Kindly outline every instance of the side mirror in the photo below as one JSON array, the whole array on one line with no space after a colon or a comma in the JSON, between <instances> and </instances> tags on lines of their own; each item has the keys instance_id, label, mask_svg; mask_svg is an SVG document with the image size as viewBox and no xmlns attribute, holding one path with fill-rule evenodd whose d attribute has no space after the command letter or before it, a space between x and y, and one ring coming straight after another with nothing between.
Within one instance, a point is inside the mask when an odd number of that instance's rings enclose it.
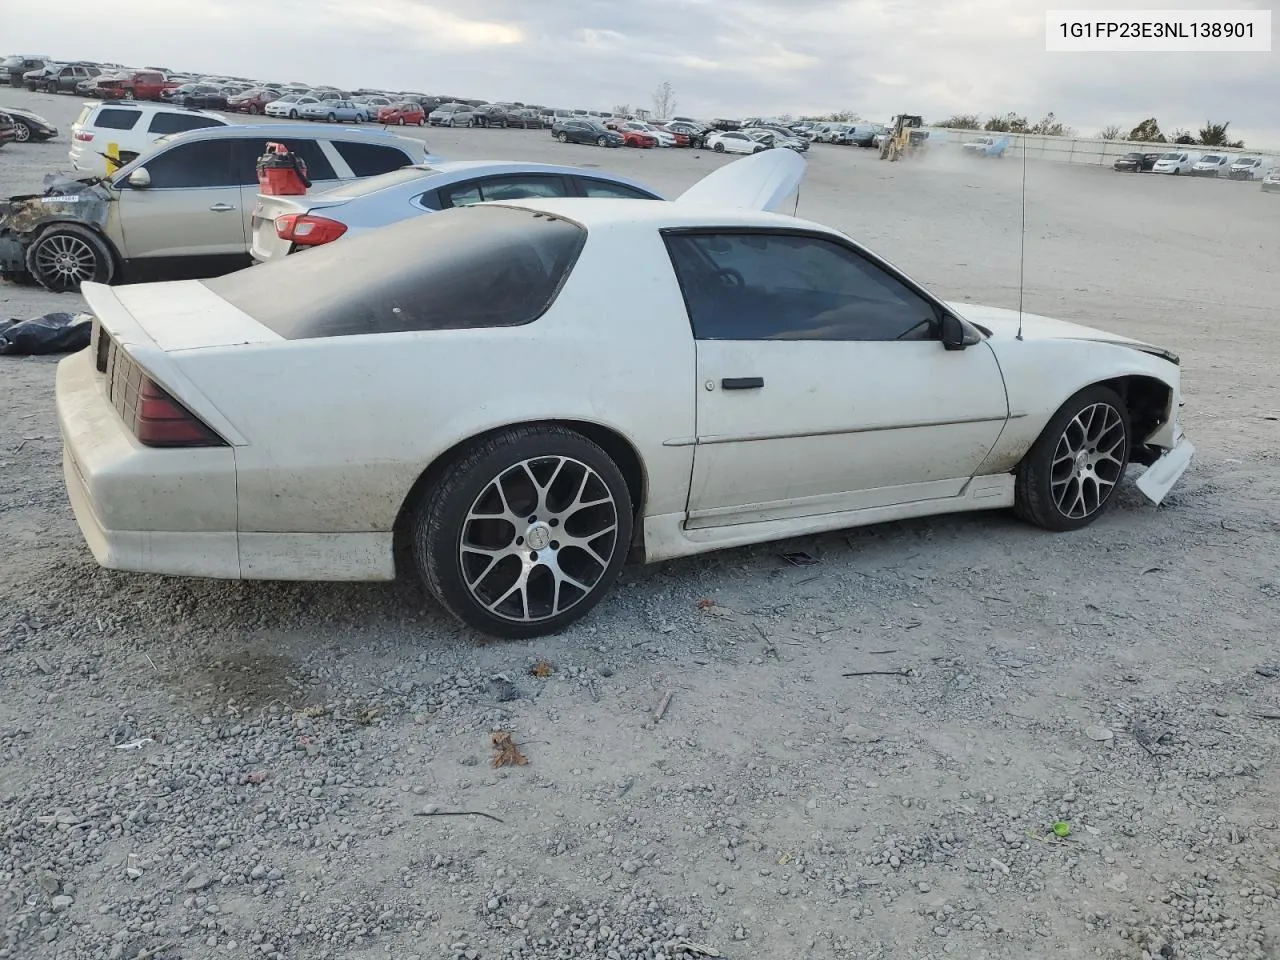
<instances>
[{"instance_id":1,"label":"side mirror","mask_svg":"<svg viewBox=\"0 0 1280 960\"><path fill-rule=\"evenodd\" d=\"M143 167L139 167L131 172L128 178L128 182L130 186L138 188L146 188L150 186L151 180L148 171Z\"/></svg>"},{"instance_id":2,"label":"side mirror","mask_svg":"<svg viewBox=\"0 0 1280 960\"><path fill-rule=\"evenodd\" d=\"M964 350L970 343L965 326L959 318L949 313L944 313L941 322L941 340L945 350L949 351Z\"/></svg>"}]
</instances>

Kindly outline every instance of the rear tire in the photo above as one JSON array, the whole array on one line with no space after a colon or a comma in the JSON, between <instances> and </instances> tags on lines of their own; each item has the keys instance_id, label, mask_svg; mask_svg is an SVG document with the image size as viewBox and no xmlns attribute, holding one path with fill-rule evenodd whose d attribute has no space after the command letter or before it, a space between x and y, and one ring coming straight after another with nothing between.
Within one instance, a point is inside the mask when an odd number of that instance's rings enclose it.
<instances>
[{"instance_id":1,"label":"rear tire","mask_svg":"<svg viewBox=\"0 0 1280 960\"><path fill-rule=\"evenodd\" d=\"M527 638L558 632L587 614L615 582L631 545L633 509L627 484L616 464L601 448L576 432L557 426L511 428L476 444L458 457L413 507L413 553L425 586L448 611L481 633L504 638Z\"/></svg>"},{"instance_id":2,"label":"rear tire","mask_svg":"<svg viewBox=\"0 0 1280 960\"><path fill-rule=\"evenodd\" d=\"M104 241L90 229L73 224L59 224L45 230L27 250L25 260L27 270L42 286L53 292L69 292L78 291L82 282L110 283L114 275L115 264L110 250Z\"/></svg>"},{"instance_id":3,"label":"rear tire","mask_svg":"<svg viewBox=\"0 0 1280 960\"><path fill-rule=\"evenodd\" d=\"M327 122L332 123L336 122L336 117L335 113L329 112L326 118Z\"/></svg>"},{"instance_id":4,"label":"rear tire","mask_svg":"<svg viewBox=\"0 0 1280 960\"><path fill-rule=\"evenodd\" d=\"M1129 414L1123 399L1111 388L1094 384L1068 399L1045 427L1017 470L1015 485L1015 513L1019 518L1051 531L1066 531L1086 527L1105 512L1128 466L1131 441Z\"/></svg>"},{"instance_id":5,"label":"rear tire","mask_svg":"<svg viewBox=\"0 0 1280 960\"><path fill-rule=\"evenodd\" d=\"M289 119L298 119L298 113L296 109L290 109L288 115Z\"/></svg>"}]
</instances>

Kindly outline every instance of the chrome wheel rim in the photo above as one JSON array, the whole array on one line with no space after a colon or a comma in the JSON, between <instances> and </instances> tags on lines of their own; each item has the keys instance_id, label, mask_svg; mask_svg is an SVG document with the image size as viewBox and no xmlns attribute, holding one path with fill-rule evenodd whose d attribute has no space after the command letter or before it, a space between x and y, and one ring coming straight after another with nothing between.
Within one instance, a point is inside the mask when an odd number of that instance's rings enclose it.
<instances>
[{"instance_id":1,"label":"chrome wheel rim","mask_svg":"<svg viewBox=\"0 0 1280 960\"><path fill-rule=\"evenodd\" d=\"M1051 471L1051 490L1056 507L1063 516L1072 519L1084 519L1096 513L1106 502L1121 476L1126 439L1126 430L1119 412L1108 403L1094 403L1081 410L1067 425L1056 446Z\"/></svg>"},{"instance_id":2,"label":"chrome wheel rim","mask_svg":"<svg viewBox=\"0 0 1280 960\"><path fill-rule=\"evenodd\" d=\"M19 122L14 124L14 133L16 142L27 142L31 136L29 127L25 123Z\"/></svg>"},{"instance_id":3,"label":"chrome wheel rim","mask_svg":"<svg viewBox=\"0 0 1280 960\"><path fill-rule=\"evenodd\" d=\"M43 277L55 280L61 284L72 285L92 279L96 272L97 256L88 243L74 235L60 234L45 239L36 254L36 264Z\"/></svg>"},{"instance_id":4,"label":"chrome wheel rim","mask_svg":"<svg viewBox=\"0 0 1280 960\"><path fill-rule=\"evenodd\" d=\"M459 559L463 582L474 601L494 616L513 622L536 622L561 615L586 599L601 582L618 548L618 509L607 484L593 468L571 457L547 456L529 459L513 465L486 484L467 512L459 542Z\"/></svg>"}]
</instances>

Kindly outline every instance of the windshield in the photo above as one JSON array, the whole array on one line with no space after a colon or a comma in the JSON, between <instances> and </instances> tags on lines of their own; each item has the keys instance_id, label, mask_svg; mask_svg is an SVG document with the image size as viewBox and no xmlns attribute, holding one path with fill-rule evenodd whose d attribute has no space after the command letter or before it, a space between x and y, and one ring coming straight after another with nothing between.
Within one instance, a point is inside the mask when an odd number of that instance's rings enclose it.
<instances>
[{"instance_id":1,"label":"windshield","mask_svg":"<svg viewBox=\"0 0 1280 960\"><path fill-rule=\"evenodd\" d=\"M1260 158L1241 158L1234 163L1233 166L1247 167L1248 166L1260 166Z\"/></svg>"},{"instance_id":2,"label":"windshield","mask_svg":"<svg viewBox=\"0 0 1280 960\"><path fill-rule=\"evenodd\" d=\"M1212 163L1220 163L1223 158L1218 155L1207 155L1200 161L1207 164Z\"/></svg>"},{"instance_id":3,"label":"windshield","mask_svg":"<svg viewBox=\"0 0 1280 960\"><path fill-rule=\"evenodd\" d=\"M1160 156L1160 159L1165 160L1178 160L1182 155L1178 153L1165 153Z\"/></svg>"}]
</instances>

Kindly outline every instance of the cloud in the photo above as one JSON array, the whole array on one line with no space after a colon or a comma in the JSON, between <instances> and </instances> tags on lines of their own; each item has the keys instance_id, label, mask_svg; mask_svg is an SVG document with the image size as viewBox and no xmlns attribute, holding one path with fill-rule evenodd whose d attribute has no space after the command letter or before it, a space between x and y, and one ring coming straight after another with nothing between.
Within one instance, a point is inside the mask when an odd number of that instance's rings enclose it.
<instances>
[{"instance_id":1,"label":"cloud","mask_svg":"<svg viewBox=\"0 0 1280 960\"><path fill-rule=\"evenodd\" d=\"M607 108L619 103L647 105L658 83L671 81L681 113L710 117L851 110L876 120L904 111L938 119L956 113L1001 114L1012 110L1036 119L1051 111L1086 136L1113 122L1125 129L1154 114L1165 129L1197 128L1207 120L1231 121L1233 135L1280 151L1280 115L1275 108L1277 54L1053 54L1045 52L1043 0L688 0L541 0L472 0L462 5L412 0L224 0L174 11L172 0L131 0L127 18L88 0L60 0L56 30L38 4L11 4L5 15L5 38L14 49L57 47L54 55L135 63L161 63L182 69L352 86L376 86L474 98L512 99L561 107ZM1266 8L1266 0L1196 0L1198 9Z\"/></svg>"}]
</instances>

